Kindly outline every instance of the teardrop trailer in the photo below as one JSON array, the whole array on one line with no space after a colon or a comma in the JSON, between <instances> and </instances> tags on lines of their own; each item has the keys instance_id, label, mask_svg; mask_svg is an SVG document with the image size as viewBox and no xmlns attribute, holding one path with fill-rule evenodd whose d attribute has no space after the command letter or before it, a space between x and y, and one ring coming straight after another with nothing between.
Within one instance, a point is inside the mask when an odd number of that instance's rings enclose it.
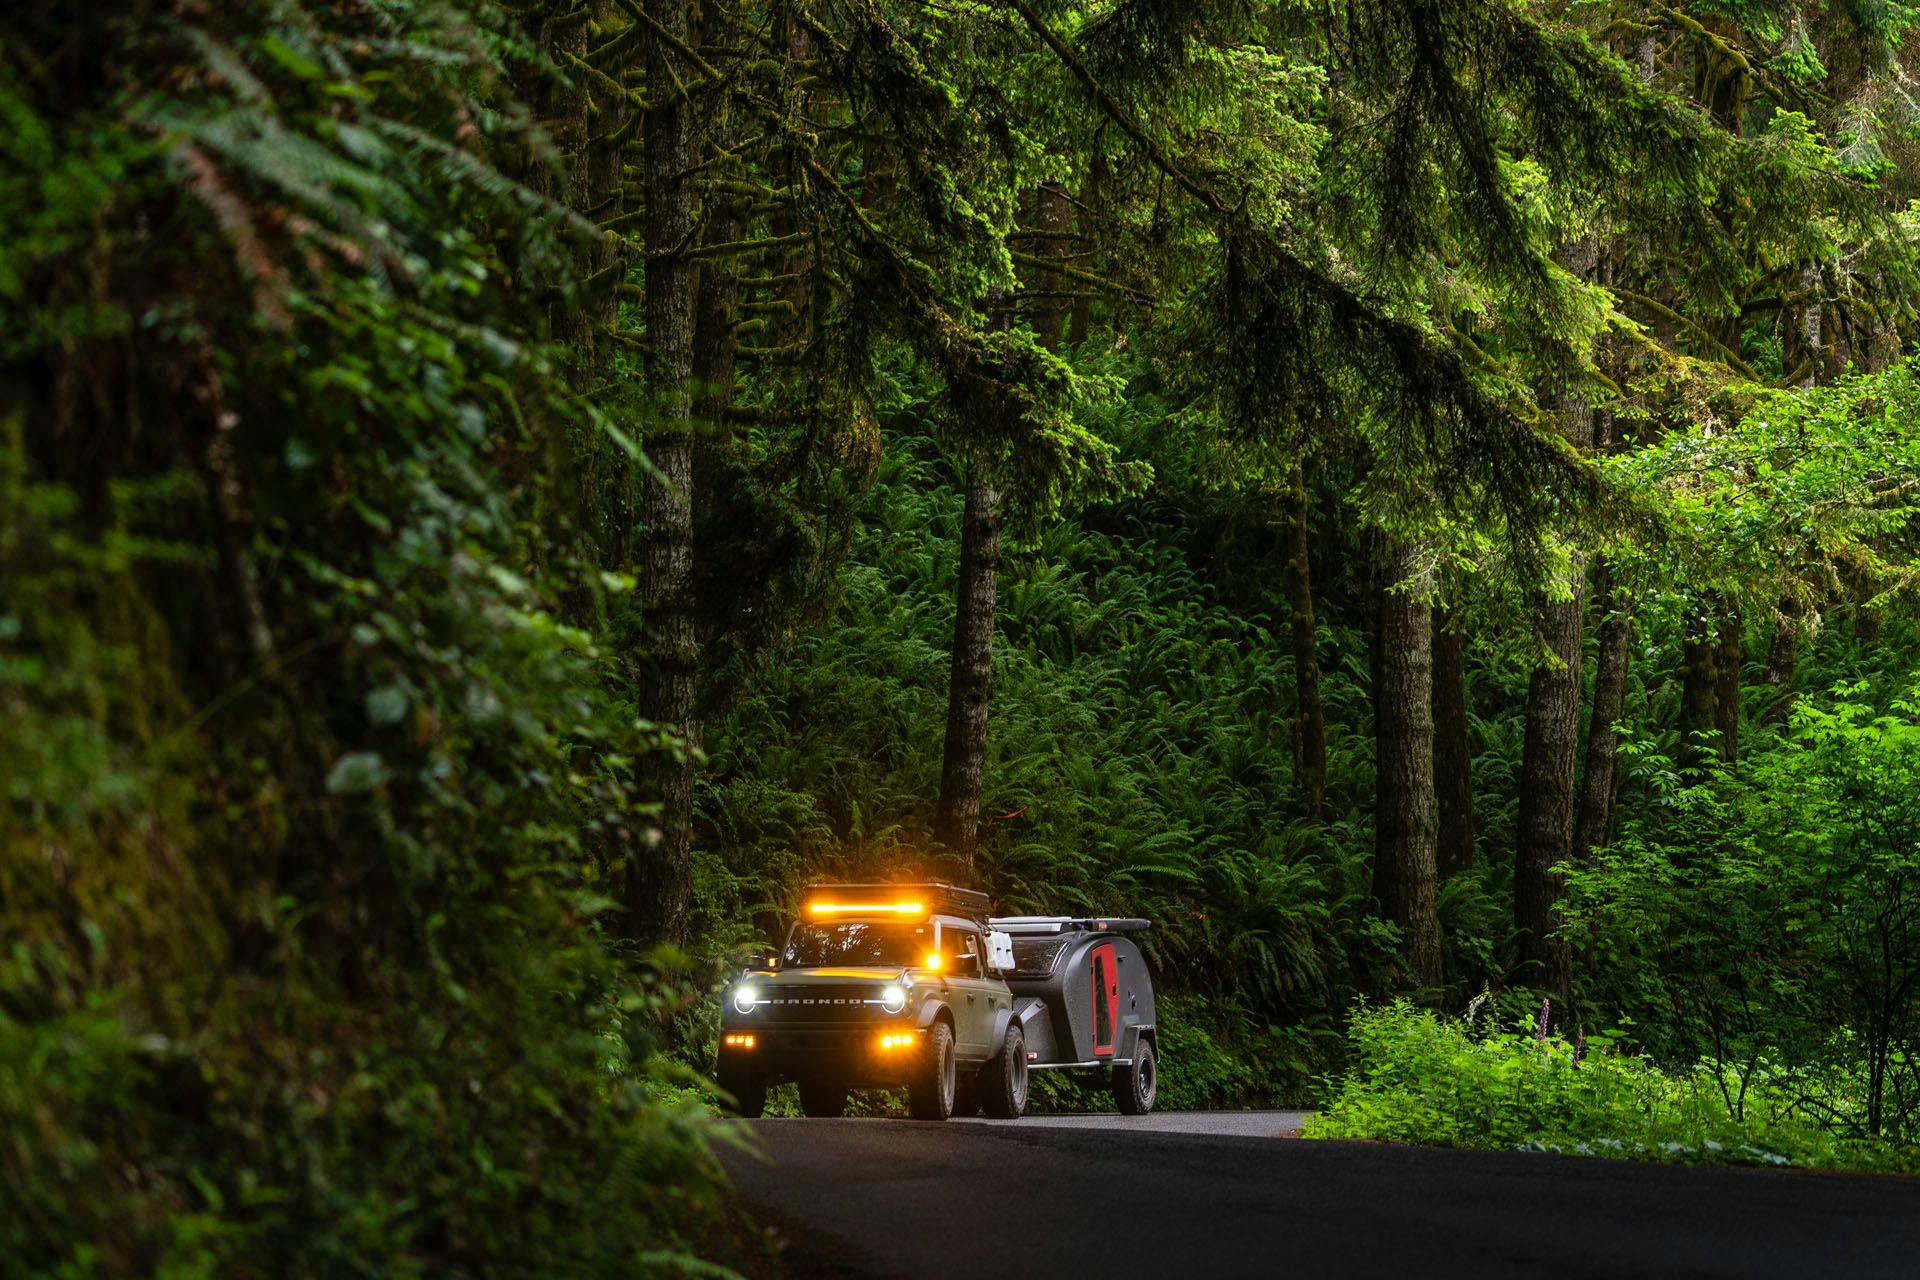
<instances>
[{"instance_id":1,"label":"teardrop trailer","mask_svg":"<svg viewBox=\"0 0 1920 1280\"><path fill-rule=\"evenodd\" d=\"M840 1115L852 1088L906 1087L911 1115L933 1121L980 1110L1002 1119L1018 1117L1026 1110L1031 1070L1076 1070L1105 1075L1121 1112L1142 1115L1153 1107L1159 1075L1152 982L1142 953L1129 935L1149 928L1146 920L1093 917L989 917L987 895L941 883L902 885L815 885L779 951L761 955L724 994L716 1077L741 1115L760 1115L770 1086L794 1080L806 1115Z\"/></svg>"}]
</instances>

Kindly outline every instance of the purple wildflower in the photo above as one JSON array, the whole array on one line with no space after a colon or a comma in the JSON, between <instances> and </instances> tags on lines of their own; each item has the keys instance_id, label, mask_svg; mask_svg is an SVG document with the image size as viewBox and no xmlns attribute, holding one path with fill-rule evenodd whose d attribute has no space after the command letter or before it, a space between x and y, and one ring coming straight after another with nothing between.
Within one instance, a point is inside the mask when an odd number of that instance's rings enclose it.
<instances>
[{"instance_id":1,"label":"purple wildflower","mask_svg":"<svg viewBox=\"0 0 1920 1280\"><path fill-rule=\"evenodd\" d=\"M1579 1066L1583 1058L1586 1041L1583 1028L1576 1031L1572 1061L1574 1066Z\"/></svg>"},{"instance_id":2,"label":"purple wildflower","mask_svg":"<svg viewBox=\"0 0 1920 1280\"><path fill-rule=\"evenodd\" d=\"M1544 998L1538 1017L1536 1028L1536 1041L1544 1044L1547 1038L1549 1025L1550 1011L1550 999Z\"/></svg>"}]
</instances>

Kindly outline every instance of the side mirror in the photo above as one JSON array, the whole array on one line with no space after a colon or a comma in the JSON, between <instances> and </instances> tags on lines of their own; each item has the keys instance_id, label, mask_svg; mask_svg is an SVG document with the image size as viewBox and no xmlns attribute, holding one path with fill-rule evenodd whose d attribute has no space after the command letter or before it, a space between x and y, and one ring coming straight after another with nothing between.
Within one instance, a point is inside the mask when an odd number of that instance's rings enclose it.
<instances>
[{"instance_id":1,"label":"side mirror","mask_svg":"<svg viewBox=\"0 0 1920 1280\"><path fill-rule=\"evenodd\" d=\"M748 969L772 971L778 969L778 957L770 951L762 949L749 953L746 962Z\"/></svg>"}]
</instances>

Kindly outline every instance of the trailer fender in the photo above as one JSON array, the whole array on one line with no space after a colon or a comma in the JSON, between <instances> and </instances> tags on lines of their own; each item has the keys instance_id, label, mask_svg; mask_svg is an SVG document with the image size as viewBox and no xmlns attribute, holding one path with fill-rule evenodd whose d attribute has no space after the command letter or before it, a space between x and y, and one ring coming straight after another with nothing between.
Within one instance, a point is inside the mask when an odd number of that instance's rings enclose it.
<instances>
[{"instance_id":1,"label":"trailer fender","mask_svg":"<svg viewBox=\"0 0 1920 1280\"><path fill-rule=\"evenodd\" d=\"M1023 1038L1030 1038L1032 1023L1045 1016L1044 1004L1038 999L1015 997L1010 1008L1002 1011L997 1015L990 1045L996 1054L999 1046L1004 1043L1010 1025L1017 1021L1022 1027Z\"/></svg>"},{"instance_id":2,"label":"trailer fender","mask_svg":"<svg viewBox=\"0 0 1920 1280\"><path fill-rule=\"evenodd\" d=\"M1129 1018L1123 1022L1121 1033L1116 1045L1116 1059L1132 1062L1136 1057L1138 1044L1143 1038L1151 1042L1157 1038L1154 1023L1136 1021Z\"/></svg>"},{"instance_id":3,"label":"trailer fender","mask_svg":"<svg viewBox=\"0 0 1920 1280\"><path fill-rule=\"evenodd\" d=\"M1055 1041L1052 1019L1043 1000L1033 997L1015 996L1010 1010L1002 1013L996 1021L994 1046L996 1050L1004 1041L1009 1026L1016 1021L1021 1025L1028 1061L1046 1063L1060 1060L1060 1053Z\"/></svg>"}]
</instances>

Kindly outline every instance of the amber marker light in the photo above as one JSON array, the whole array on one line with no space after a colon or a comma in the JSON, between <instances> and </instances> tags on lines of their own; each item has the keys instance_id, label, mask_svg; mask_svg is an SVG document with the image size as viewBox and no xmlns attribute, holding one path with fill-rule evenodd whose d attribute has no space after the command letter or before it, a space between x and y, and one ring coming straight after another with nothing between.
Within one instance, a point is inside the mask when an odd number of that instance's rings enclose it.
<instances>
[{"instance_id":1,"label":"amber marker light","mask_svg":"<svg viewBox=\"0 0 1920 1280\"><path fill-rule=\"evenodd\" d=\"M724 1045L735 1048L750 1049L754 1048L756 1044L756 1038L753 1034L735 1033L727 1033L723 1038Z\"/></svg>"},{"instance_id":2,"label":"amber marker light","mask_svg":"<svg viewBox=\"0 0 1920 1280\"><path fill-rule=\"evenodd\" d=\"M930 952L924 957L923 968L937 972L943 968L943 958L938 952Z\"/></svg>"},{"instance_id":3,"label":"amber marker light","mask_svg":"<svg viewBox=\"0 0 1920 1280\"><path fill-rule=\"evenodd\" d=\"M810 915L817 917L848 915L891 916L902 918L916 918L924 916L927 910L925 903L918 900L906 900L872 903L857 903L816 900L808 903L807 910Z\"/></svg>"},{"instance_id":4,"label":"amber marker light","mask_svg":"<svg viewBox=\"0 0 1920 1280\"><path fill-rule=\"evenodd\" d=\"M908 1034L893 1033L881 1035L878 1039L878 1047L883 1051L889 1051L909 1047L914 1043L915 1036Z\"/></svg>"}]
</instances>

